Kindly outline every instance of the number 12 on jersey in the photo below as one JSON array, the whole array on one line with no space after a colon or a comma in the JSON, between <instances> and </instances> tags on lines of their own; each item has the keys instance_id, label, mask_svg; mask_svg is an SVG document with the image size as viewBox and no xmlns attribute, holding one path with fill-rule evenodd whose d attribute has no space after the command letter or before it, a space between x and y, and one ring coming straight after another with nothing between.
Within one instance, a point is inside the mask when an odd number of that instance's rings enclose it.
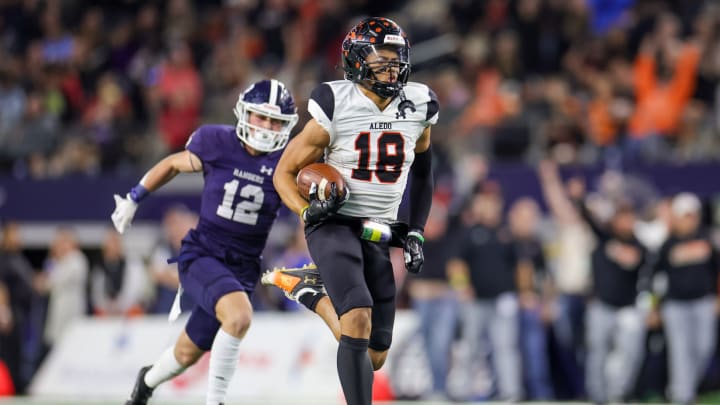
<instances>
[{"instance_id":1,"label":"number 12 on jersey","mask_svg":"<svg viewBox=\"0 0 720 405\"><path fill-rule=\"evenodd\" d=\"M358 167L352 170L351 178L364 181L372 181L374 175L380 183L395 183L401 175L403 164L405 159L404 144L404 140L401 133L397 132L382 132L377 139L376 145L371 145L370 139L371 137L371 132L361 132L357 137L355 141L355 149L359 152ZM377 154L376 158L376 162L374 170L370 169L370 163L372 154Z\"/></svg>"},{"instance_id":2,"label":"number 12 on jersey","mask_svg":"<svg viewBox=\"0 0 720 405\"><path fill-rule=\"evenodd\" d=\"M258 220L258 212L261 210L264 199L264 193L261 187L252 184L248 184L242 187L239 194L243 201L237 203L233 210L233 203L239 187L239 181L235 179L224 184L224 194L222 203L217 208L216 214L221 217L233 221L250 225L256 225Z\"/></svg>"}]
</instances>

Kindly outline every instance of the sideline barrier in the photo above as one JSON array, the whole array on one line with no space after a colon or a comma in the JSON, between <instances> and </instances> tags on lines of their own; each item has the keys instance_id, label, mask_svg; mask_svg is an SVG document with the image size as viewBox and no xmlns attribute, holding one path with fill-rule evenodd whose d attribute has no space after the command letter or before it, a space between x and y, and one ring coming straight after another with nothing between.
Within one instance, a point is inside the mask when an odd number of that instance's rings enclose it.
<instances>
[{"instance_id":1,"label":"sideline barrier","mask_svg":"<svg viewBox=\"0 0 720 405\"><path fill-rule=\"evenodd\" d=\"M187 314L172 324L163 316L151 316L129 319L103 319L91 318L75 322L56 345L30 386L31 395L56 398L124 398L131 392L138 369L143 365L152 363L176 338L184 326ZM241 346L238 368L229 389L228 400L235 403L244 400L291 401L334 401L342 397L336 370L336 353L337 345L330 332L319 317L304 311L299 313L256 313L252 325ZM203 399L206 391L209 357L207 353L199 362L180 376L160 386L153 397L169 400ZM416 320L413 313L399 313L394 338L399 342L415 330Z\"/></svg>"}]
</instances>

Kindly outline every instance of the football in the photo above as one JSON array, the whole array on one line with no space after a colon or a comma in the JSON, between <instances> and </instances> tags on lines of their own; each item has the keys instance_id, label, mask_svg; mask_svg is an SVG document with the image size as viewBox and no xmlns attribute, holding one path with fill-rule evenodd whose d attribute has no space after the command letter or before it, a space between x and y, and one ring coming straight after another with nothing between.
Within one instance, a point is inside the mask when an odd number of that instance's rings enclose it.
<instances>
[{"instance_id":1,"label":"football","mask_svg":"<svg viewBox=\"0 0 720 405\"><path fill-rule=\"evenodd\" d=\"M343 195L345 191L345 184L342 176L336 168L324 163L313 163L300 170L297 176L296 181L299 192L306 200L309 200L309 193L312 182L316 183L318 187L318 197L321 201L330 197L332 182L336 183L339 195Z\"/></svg>"}]
</instances>

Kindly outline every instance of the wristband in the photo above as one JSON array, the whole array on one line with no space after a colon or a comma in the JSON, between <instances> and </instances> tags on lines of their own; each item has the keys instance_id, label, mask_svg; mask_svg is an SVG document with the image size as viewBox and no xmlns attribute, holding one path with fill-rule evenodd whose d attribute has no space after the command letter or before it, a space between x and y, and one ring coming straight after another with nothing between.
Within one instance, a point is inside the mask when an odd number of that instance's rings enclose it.
<instances>
[{"instance_id":1,"label":"wristband","mask_svg":"<svg viewBox=\"0 0 720 405\"><path fill-rule=\"evenodd\" d=\"M131 189L129 195L132 200L136 203L138 203L148 196L150 192L141 184L140 183Z\"/></svg>"},{"instance_id":2,"label":"wristband","mask_svg":"<svg viewBox=\"0 0 720 405\"><path fill-rule=\"evenodd\" d=\"M409 231L407 235L408 237L412 236L418 239L422 243L424 243L424 237L420 232L416 231Z\"/></svg>"},{"instance_id":3,"label":"wristband","mask_svg":"<svg viewBox=\"0 0 720 405\"><path fill-rule=\"evenodd\" d=\"M305 214L309 207L309 205L307 205L303 207L300 214L300 218L304 221L306 220Z\"/></svg>"}]
</instances>

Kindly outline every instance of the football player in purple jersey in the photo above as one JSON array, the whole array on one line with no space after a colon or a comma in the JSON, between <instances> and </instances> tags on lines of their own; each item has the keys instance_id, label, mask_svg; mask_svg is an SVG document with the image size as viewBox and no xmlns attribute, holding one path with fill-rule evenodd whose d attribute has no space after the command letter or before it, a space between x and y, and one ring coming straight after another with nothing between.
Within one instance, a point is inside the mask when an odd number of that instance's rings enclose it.
<instances>
[{"instance_id":1,"label":"football player in purple jersey","mask_svg":"<svg viewBox=\"0 0 720 405\"><path fill-rule=\"evenodd\" d=\"M203 125L192 134L184 151L170 155L156 164L125 197L115 195L116 208L111 218L118 232L123 233L130 225L138 205L143 199L182 172L202 172L204 179L199 223L195 229L191 229L183 240L179 255L170 261L177 261L182 293L189 294L196 304L183 331L173 347L168 348L154 364L141 368L133 391L126 405L146 405L155 387L181 373L195 362L207 351L211 351L206 405L222 404L237 363L240 341L248 329L253 312L249 298L260 276L261 254L281 203L272 181L273 172L298 117L292 95L282 83L274 79L256 82L241 94L234 110L238 122L235 127L228 125ZM171 318L179 313L177 309L171 312Z\"/></svg>"}]
</instances>

